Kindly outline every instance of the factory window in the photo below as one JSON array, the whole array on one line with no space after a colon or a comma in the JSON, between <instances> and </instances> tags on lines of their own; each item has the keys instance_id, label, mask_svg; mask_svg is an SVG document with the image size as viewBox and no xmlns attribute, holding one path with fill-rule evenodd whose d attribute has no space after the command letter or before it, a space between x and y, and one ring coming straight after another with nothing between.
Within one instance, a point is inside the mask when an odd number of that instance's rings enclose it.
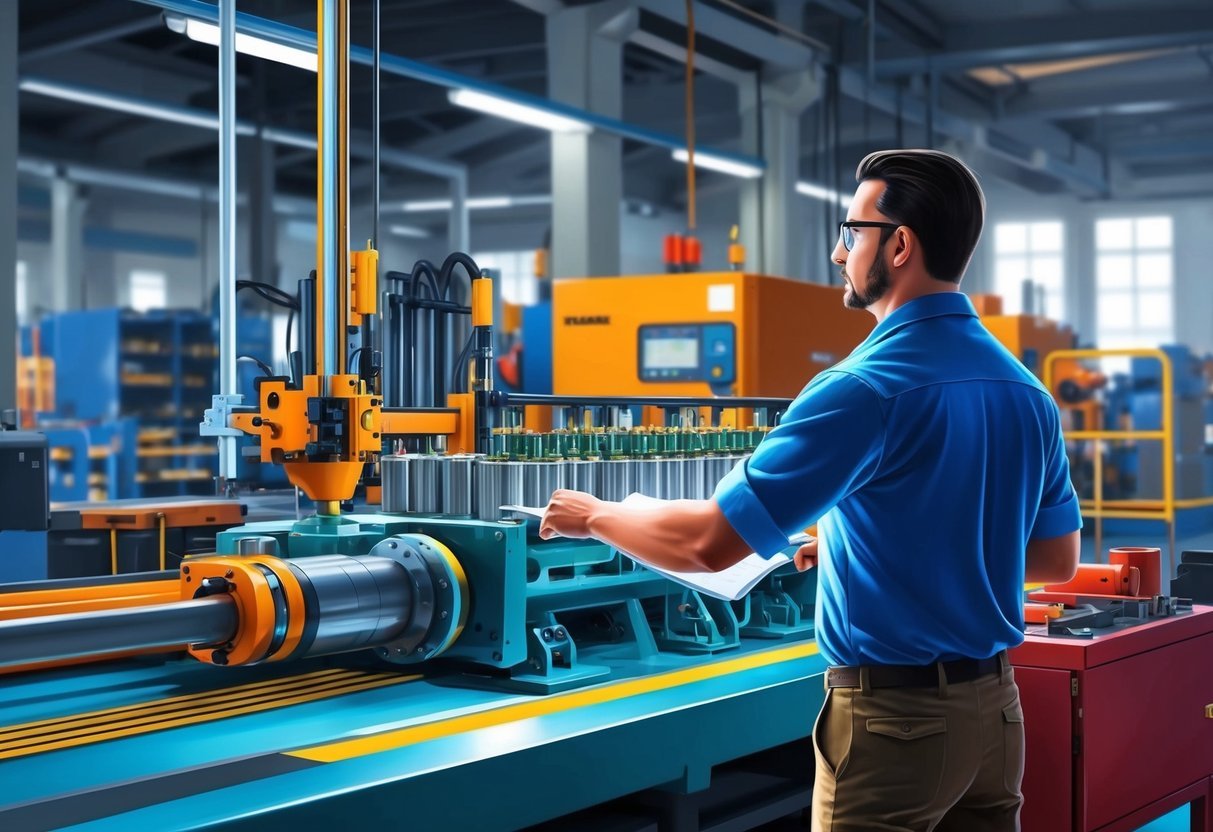
<instances>
[{"instance_id":1,"label":"factory window","mask_svg":"<svg viewBox=\"0 0 1213 832\"><path fill-rule=\"evenodd\" d=\"M523 305L532 305L538 302L538 284L535 274L535 250L489 252L474 254L473 258L480 268L492 270L500 284L502 301Z\"/></svg>"},{"instance_id":2,"label":"factory window","mask_svg":"<svg viewBox=\"0 0 1213 832\"><path fill-rule=\"evenodd\" d=\"M1174 339L1172 288L1173 284L1172 219L1167 216L1105 219L1096 222L1096 282L1098 331L1097 345L1101 348L1153 347Z\"/></svg>"},{"instance_id":3,"label":"factory window","mask_svg":"<svg viewBox=\"0 0 1213 832\"><path fill-rule=\"evenodd\" d=\"M160 271L136 269L130 272L129 283L129 306L136 311L142 312L154 309L164 309L167 305L166 274Z\"/></svg>"},{"instance_id":4,"label":"factory window","mask_svg":"<svg viewBox=\"0 0 1213 832\"><path fill-rule=\"evenodd\" d=\"M1060 221L1024 223L998 223L995 227L995 291L1002 296L1005 314L1018 314L1024 311L1025 281L1031 281L1034 291L1032 310L1053 320L1062 321L1065 315L1063 253L1064 226Z\"/></svg>"},{"instance_id":5,"label":"factory window","mask_svg":"<svg viewBox=\"0 0 1213 832\"><path fill-rule=\"evenodd\" d=\"M15 305L16 317L19 324L26 323L28 314L28 287L27 266L26 262L18 260L16 264L15 283Z\"/></svg>"}]
</instances>

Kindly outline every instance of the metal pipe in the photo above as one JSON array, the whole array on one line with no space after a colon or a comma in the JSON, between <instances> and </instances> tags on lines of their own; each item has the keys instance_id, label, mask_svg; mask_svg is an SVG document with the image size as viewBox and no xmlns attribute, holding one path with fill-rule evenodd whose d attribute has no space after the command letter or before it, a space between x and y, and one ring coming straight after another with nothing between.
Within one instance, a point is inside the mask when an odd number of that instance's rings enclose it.
<instances>
[{"instance_id":1,"label":"metal pipe","mask_svg":"<svg viewBox=\"0 0 1213 832\"><path fill-rule=\"evenodd\" d=\"M373 0L372 9L372 25L373 29L372 48L372 163L373 170L372 181L372 241L374 249L379 249L380 241L380 199L381 177L380 169L381 123L380 98L381 78L381 0Z\"/></svg>"},{"instance_id":2,"label":"metal pipe","mask_svg":"<svg viewBox=\"0 0 1213 832\"><path fill-rule=\"evenodd\" d=\"M237 365L235 284L236 278L236 164L235 69L235 0L219 0L220 41L219 46L219 232L219 395L234 396L238 393ZM237 476L238 448L235 436L218 436L218 483L221 491Z\"/></svg>"},{"instance_id":3,"label":"metal pipe","mask_svg":"<svg viewBox=\"0 0 1213 832\"><path fill-rule=\"evenodd\" d=\"M298 317L299 321L299 344L305 374L312 372L312 368L316 366L317 356L316 331L316 277L307 277L299 280L298 289L300 308Z\"/></svg>"},{"instance_id":4,"label":"metal pipe","mask_svg":"<svg viewBox=\"0 0 1213 832\"><path fill-rule=\"evenodd\" d=\"M315 330L316 354L315 375L340 372L342 354L337 345L337 287L339 283L337 196L339 174L337 163L339 139L338 95L334 88L338 83L338 46L337 0L318 0L317 42L318 46L317 109L317 272L316 276L317 296Z\"/></svg>"},{"instance_id":5,"label":"metal pipe","mask_svg":"<svg viewBox=\"0 0 1213 832\"><path fill-rule=\"evenodd\" d=\"M160 647L195 644L206 645L225 642L235 635L238 625L238 613L233 597L222 595L200 599L106 611L43 616L0 622L0 667L66 660Z\"/></svg>"}]
</instances>

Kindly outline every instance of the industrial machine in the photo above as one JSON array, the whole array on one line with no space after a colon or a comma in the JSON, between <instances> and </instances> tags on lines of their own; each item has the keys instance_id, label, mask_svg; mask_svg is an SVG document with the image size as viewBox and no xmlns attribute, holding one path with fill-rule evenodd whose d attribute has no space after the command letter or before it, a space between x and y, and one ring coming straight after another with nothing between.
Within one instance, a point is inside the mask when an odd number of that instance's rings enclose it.
<instances>
[{"instance_id":1,"label":"industrial machine","mask_svg":"<svg viewBox=\"0 0 1213 832\"><path fill-rule=\"evenodd\" d=\"M154 571L7 585L0 596L0 828L298 827L356 822L423 829L516 829L649 788L682 795L704 790L724 763L808 737L822 690L812 623L813 574L775 571L739 602L724 601L676 584L597 541L540 540L533 526L500 511L507 504L543 505L553 489L568 485L617 499L633 491L666 498L707 496L720 477L749 453L790 402L786 397L718 396L709 388L648 387L639 395L509 395L493 389L492 284L464 254L386 280L381 297L375 250L349 251L345 178L348 69L348 3L323 0L318 4L319 166L318 264L298 295L301 348L289 376L257 378L255 401L245 402L221 363L221 390L204 416L200 433L220 439L221 476L234 477L231 437L252 435L263 464L279 465L316 507L311 516L230 526L230 499L200 521L215 534L214 553L200 553L187 537L172 551L168 513L108 508L109 528L83 527L94 560L108 550L112 572L128 562ZM799 773L765 785L745 811L774 817L808 804L808 783ZM735 341L734 390L762 390L755 357ZM383 512L352 513L349 501L373 477L381 483ZM735 306L754 314L746 276L735 286ZM625 415L642 406L660 418L630 426ZM234 21L226 1L218 9L229 49ZM662 343L658 332L648 350L659 357L687 345ZM670 754L635 754L638 744L658 739ZM704 723L749 725L745 731L703 733ZM123 519L142 535L124 542L115 530ZM453 291L455 270L467 271L467 293ZM466 339L451 320L469 318Z\"/></svg>"},{"instance_id":2,"label":"industrial machine","mask_svg":"<svg viewBox=\"0 0 1213 832\"><path fill-rule=\"evenodd\" d=\"M838 362L863 340L874 324L869 314L843 307L843 288L739 272L720 272L556 281L553 288L552 328L553 388L557 395L775 396L794 397L813 375Z\"/></svg>"}]
</instances>

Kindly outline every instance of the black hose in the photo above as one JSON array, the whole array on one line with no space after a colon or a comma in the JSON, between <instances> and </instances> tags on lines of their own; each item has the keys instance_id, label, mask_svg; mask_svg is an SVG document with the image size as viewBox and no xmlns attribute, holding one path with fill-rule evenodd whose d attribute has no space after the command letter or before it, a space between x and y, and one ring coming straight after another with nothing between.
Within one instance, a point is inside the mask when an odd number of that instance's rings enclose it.
<instances>
[{"instance_id":1,"label":"black hose","mask_svg":"<svg viewBox=\"0 0 1213 832\"><path fill-rule=\"evenodd\" d=\"M440 271L442 293L441 298L445 300L449 298L449 289L452 276L456 266L462 265L469 278L469 283L483 276L477 264L468 254L461 252L452 252L444 261Z\"/></svg>"},{"instance_id":2,"label":"black hose","mask_svg":"<svg viewBox=\"0 0 1213 832\"><path fill-rule=\"evenodd\" d=\"M264 362L252 356L246 355L242 355L237 357L237 362L242 361L249 361L258 365L265 377L273 377L274 374L272 368Z\"/></svg>"}]
</instances>

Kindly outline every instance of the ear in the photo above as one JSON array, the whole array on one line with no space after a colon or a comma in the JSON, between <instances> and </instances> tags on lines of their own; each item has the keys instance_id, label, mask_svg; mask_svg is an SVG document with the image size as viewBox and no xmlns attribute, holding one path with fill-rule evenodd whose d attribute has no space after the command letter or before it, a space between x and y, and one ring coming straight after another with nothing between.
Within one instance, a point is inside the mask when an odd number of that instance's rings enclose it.
<instances>
[{"instance_id":1,"label":"ear","mask_svg":"<svg viewBox=\"0 0 1213 832\"><path fill-rule=\"evenodd\" d=\"M905 266L910 260L913 253L917 246L917 240L913 233L906 226L900 226L895 233L897 242L894 252L892 264L895 268Z\"/></svg>"}]
</instances>

